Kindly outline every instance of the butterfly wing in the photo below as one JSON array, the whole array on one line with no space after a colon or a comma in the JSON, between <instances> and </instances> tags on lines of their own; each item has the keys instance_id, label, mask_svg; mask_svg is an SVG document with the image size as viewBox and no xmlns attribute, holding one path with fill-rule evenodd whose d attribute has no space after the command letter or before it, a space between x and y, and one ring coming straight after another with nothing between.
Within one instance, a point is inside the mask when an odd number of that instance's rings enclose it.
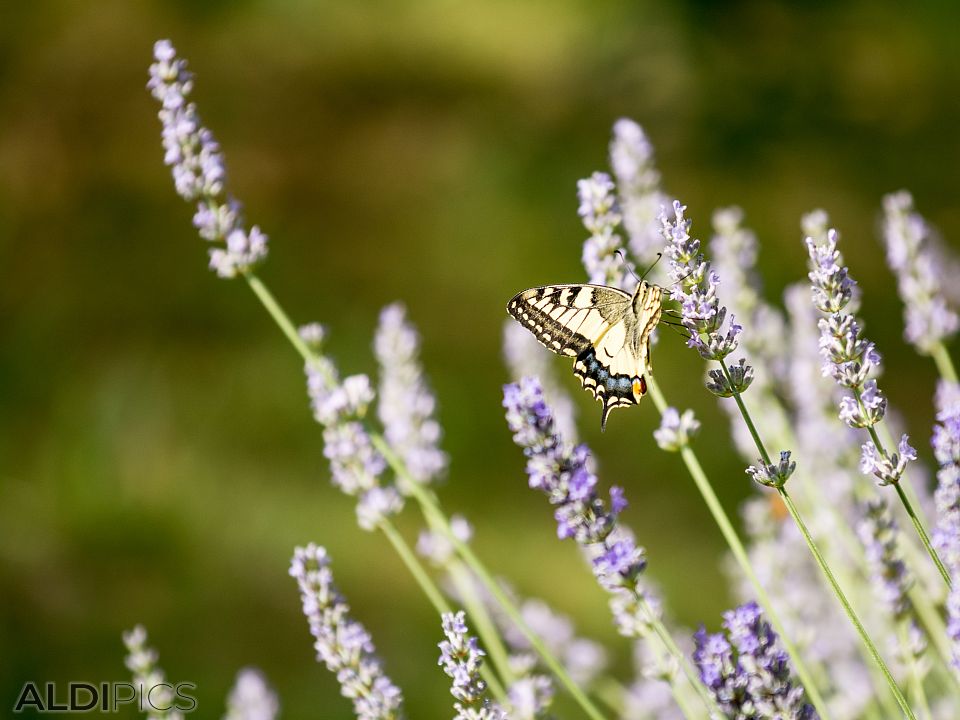
<instances>
[{"instance_id":1,"label":"butterfly wing","mask_svg":"<svg viewBox=\"0 0 960 720\"><path fill-rule=\"evenodd\" d=\"M636 404L646 391L646 383L643 375L648 359L647 337L659 317L659 290L643 284L638 290L640 317L634 310L634 297L616 288L593 285L558 285L535 288L521 292L508 303L508 312L535 335L539 342L555 353L575 357L574 372L584 388L603 405L601 427L605 428L607 416L613 408Z\"/></svg>"}]
</instances>

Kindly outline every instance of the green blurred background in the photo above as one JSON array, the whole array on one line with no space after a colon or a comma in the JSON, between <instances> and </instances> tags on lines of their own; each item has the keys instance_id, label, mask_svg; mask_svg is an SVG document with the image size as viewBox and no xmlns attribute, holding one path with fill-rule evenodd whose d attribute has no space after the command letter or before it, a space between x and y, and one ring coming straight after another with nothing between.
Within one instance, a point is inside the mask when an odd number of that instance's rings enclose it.
<instances>
[{"instance_id":1,"label":"green blurred background","mask_svg":"<svg viewBox=\"0 0 960 720\"><path fill-rule=\"evenodd\" d=\"M957 11L950 2L902 9L886 3L607 3L560 0L525 2L103 2L4 3L0 8L0 233L4 282L0 286L0 529L0 706L10 707L24 680L123 680L121 630L144 622L169 677L199 683L199 717L218 717L237 668L261 666L280 694L285 717L351 717L332 677L316 663L287 563L294 545L313 540L330 548L339 585L375 638L390 674L405 689L410 717L449 716L446 677L435 667L438 621L383 539L357 529L351 502L329 486L318 426L310 419L298 359L243 283L217 280L163 165L154 102L144 88L153 40L169 36L197 74L196 101L226 152L232 190L273 241L262 275L298 322L321 319L331 330L330 348L344 372L372 371L371 336L380 306L402 298L423 334L423 360L437 394L452 465L442 502L475 522L477 552L525 594L540 596L577 618L581 632L606 642L629 678L629 648L612 630L602 597L571 543L558 543L545 499L526 489L521 459L501 419L501 339L505 300L524 286L582 279L574 181L606 165L609 129L620 115L640 121L656 146L666 188L688 204L696 234L706 238L713 208L738 202L762 240L761 259L770 299L805 272L798 217L818 205L830 210L865 296L863 314L887 361L885 387L927 456L934 369L902 345L900 310L876 237L880 195L905 186L953 246L960 237ZM678 621L714 625L728 602L720 538L676 458L655 448L653 404L614 415L606 435L599 434L599 410L556 362L581 411L581 431L601 459L603 482L624 484L633 503L625 516L650 552L650 569ZM729 440L725 417L699 384L702 363L669 333L657 348L657 374L671 402L696 408L705 426L697 446L731 513L752 490ZM412 507L399 522L411 540L419 527Z\"/></svg>"}]
</instances>

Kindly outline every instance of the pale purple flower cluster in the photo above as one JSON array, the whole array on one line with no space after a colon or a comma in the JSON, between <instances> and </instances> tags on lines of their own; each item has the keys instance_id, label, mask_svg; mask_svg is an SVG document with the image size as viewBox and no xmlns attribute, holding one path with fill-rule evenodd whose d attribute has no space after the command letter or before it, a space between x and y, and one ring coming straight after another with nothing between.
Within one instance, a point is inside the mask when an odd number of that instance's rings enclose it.
<instances>
[{"instance_id":1,"label":"pale purple flower cluster","mask_svg":"<svg viewBox=\"0 0 960 720\"><path fill-rule=\"evenodd\" d=\"M897 447L897 451L890 454L880 452L871 440L862 445L860 464L860 470L865 475L874 475L878 480L880 485L896 484L903 475L909 461L917 459L916 450L909 444L907 435L903 433Z\"/></svg>"},{"instance_id":2,"label":"pale purple flower cluster","mask_svg":"<svg viewBox=\"0 0 960 720\"><path fill-rule=\"evenodd\" d=\"M394 486L382 484L381 478L387 467L386 459L375 447L362 421L376 395L368 376L362 374L352 375L340 381L336 368L332 361L322 353L322 344L325 334L324 328L315 322L299 328L299 334L314 355L305 364L308 397L315 420L323 426L324 454L330 463L332 483L347 495L358 497L357 512L358 522L363 529L372 530L385 518L399 512L403 506L403 498Z\"/></svg>"},{"instance_id":3,"label":"pale purple flower cluster","mask_svg":"<svg viewBox=\"0 0 960 720\"><path fill-rule=\"evenodd\" d=\"M151 720L183 720L185 714L175 706L175 699L172 685L166 681L163 670L158 666L158 653L147 645L147 632L143 626L137 625L134 629L123 634L123 641L128 651L124 665L131 671L139 700L140 709L148 713Z\"/></svg>"},{"instance_id":4,"label":"pale purple flower cluster","mask_svg":"<svg viewBox=\"0 0 960 720\"><path fill-rule=\"evenodd\" d=\"M602 550L593 558L593 571L605 587L612 588L632 585L645 567L643 551L630 540L613 533L617 515L627 506L622 490L617 487L611 487L609 512L597 491L597 478L590 469L590 450L584 445L572 446L564 441L556 431L551 411L544 401L539 382L533 378L524 378L518 383L504 386L504 404L508 424L518 445L525 449L530 487L544 492L555 507L555 518L558 524L558 536L562 538L573 537L580 546L602 546Z\"/></svg>"},{"instance_id":5,"label":"pale purple flower cluster","mask_svg":"<svg viewBox=\"0 0 960 720\"><path fill-rule=\"evenodd\" d=\"M881 362L881 357L874 344L866 339L855 316L844 312L853 297L855 285L837 247L839 236L835 229L829 229L824 236L806 238L810 264L810 279L814 306L825 315L818 322L820 333L819 347L823 363L822 373L835 379L838 385L853 392L841 399L839 416L848 426L858 428L872 427L881 421L886 411L887 401L873 377ZM904 435L899 444L898 451L891 454L878 448L871 440L862 446L861 473L875 475L883 485L899 482L907 465L916 455Z\"/></svg>"},{"instance_id":6,"label":"pale purple flower cluster","mask_svg":"<svg viewBox=\"0 0 960 720\"><path fill-rule=\"evenodd\" d=\"M395 720L402 717L402 693L385 674L375 652L371 637L364 626L350 617L348 605L335 586L328 554L324 548L311 543L305 547L296 547L288 573L297 581L300 591L303 611L314 639L318 658L337 678L343 696L352 700L355 714L359 720Z\"/></svg>"},{"instance_id":7,"label":"pale purple flower cluster","mask_svg":"<svg viewBox=\"0 0 960 720\"><path fill-rule=\"evenodd\" d=\"M936 492L936 501L938 522L934 537L936 548L951 576L952 584L946 603L947 617L947 633L951 641L954 667L960 672L960 385L949 381L941 381L936 397L937 423L934 428L932 442L939 469L937 473L938 485Z\"/></svg>"},{"instance_id":8,"label":"pale purple flower cluster","mask_svg":"<svg viewBox=\"0 0 960 720\"><path fill-rule=\"evenodd\" d=\"M887 262L897 277L899 295L904 303L905 339L922 352L929 353L932 347L955 334L960 324L960 318L948 306L942 292L941 282L942 272L938 267L938 260L931 247L933 234L923 217L914 211L912 196L905 190L885 196L883 200L884 212L883 234L887 251Z\"/></svg>"},{"instance_id":9,"label":"pale purple flower cluster","mask_svg":"<svg viewBox=\"0 0 960 720\"><path fill-rule=\"evenodd\" d=\"M527 376L537 377L541 382L545 398L553 410L557 427L562 436L572 441L577 438L576 423L576 408L572 399L557 380L553 354L541 345L526 328L509 317L504 325L503 349L504 357L512 379L518 379Z\"/></svg>"},{"instance_id":10,"label":"pale purple flower cluster","mask_svg":"<svg viewBox=\"0 0 960 720\"><path fill-rule=\"evenodd\" d=\"M662 236L667 243L665 252L670 262L671 298L681 304L682 323L691 334L687 346L696 348L704 359L722 361L737 348L742 328L731 314L727 320L727 307L721 306L717 295L720 279L700 250L700 241L689 235L691 222L684 217L686 207L674 200L674 219L670 219L665 212L660 215ZM733 388L739 392L746 388Z\"/></svg>"},{"instance_id":11,"label":"pale purple flower cluster","mask_svg":"<svg viewBox=\"0 0 960 720\"><path fill-rule=\"evenodd\" d=\"M667 407L662 413L660 426L653 434L658 446L663 450L676 452L687 446L700 427L700 423L696 419L692 410L688 409L684 411L682 415L673 407Z\"/></svg>"},{"instance_id":12,"label":"pale purple flower cluster","mask_svg":"<svg viewBox=\"0 0 960 720\"><path fill-rule=\"evenodd\" d=\"M549 718L548 710L552 703L554 695L554 687L549 677L538 674L529 674L514 681L507 690L508 701L510 708L509 717L513 720L539 720L543 718Z\"/></svg>"},{"instance_id":13,"label":"pale purple flower cluster","mask_svg":"<svg viewBox=\"0 0 960 720\"><path fill-rule=\"evenodd\" d=\"M912 607L908 592L913 582L899 551L899 529L884 499L871 499L864 505L862 516L857 524L857 530L864 547L871 582L886 611L897 621L909 616Z\"/></svg>"},{"instance_id":14,"label":"pale purple flower cluster","mask_svg":"<svg viewBox=\"0 0 960 720\"><path fill-rule=\"evenodd\" d=\"M380 368L378 415L383 425L385 438L392 449L403 461L412 479L420 483L428 483L438 478L447 467L448 457L438 446L442 430L434 417L436 401L428 387L419 360L419 335L407 318L405 308L397 303L383 308L374 341L374 349Z\"/></svg>"},{"instance_id":15,"label":"pale purple flower cluster","mask_svg":"<svg viewBox=\"0 0 960 720\"><path fill-rule=\"evenodd\" d=\"M702 626L695 636L696 648L694 658L702 681L727 717L745 720L753 718L777 718L781 720L812 720L818 717L812 707L803 701L803 688L791 681L788 654L780 647L776 633L763 618L759 607L751 602L724 613L724 633L708 634Z\"/></svg>"},{"instance_id":16,"label":"pale purple flower cluster","mask_svg":"<svg viewBox=\"0 0 960 720\"><path fill-rule=\"evenodd\" d=\"M455 547L450 538L443 532L436 530L422 530L419 535L416 547L418 553L437 567L446 567L455 554ZM455 514L450 517L449 526L454 537L461 542L465 543L469 542L473 534L473 528L463 515Z\"/></svg>"},{"instance_id":17,"label":"pale purple flower cluster","mask_svg":"<svg viewBox=\"0 0 960 720\"><path fill-rule=\"evenodd\" d=\"M279 702L275 692L271 689L262 673L254 668L244 668L239 672L227 700L227 712L222 720L275 720L279 713Z\"/></svg>"},{"instance_id":18,"label":"pale purple flower cluster","mask_svg":"<svg viewBox=\"0 0 960 720\"><path fill-rule=\"evenodd\" d=\"M267 257L267 236L255 226L245 231L241 205L225 192L226 171L222 153L210 130L202 126L195 104L189 101L193 86L192 74L186 69L186 61L177 57L176 52L169 40L159 40L154 47L155 62L150 66L150 78L147 87L161 104L162 141L165 152L164 162L171 167L176 190L185 200L198 203L193 222L203 239L223 244L210 250L210 266L220 277L230 278L247 273Z\"/></svg>"},{"instance_id":19,"label":"pale purple flower cluster","mask_svg":"<svg viewBox=\"0 0 960 720\"><path fill-rule=\"evenodd\" d=\"M480 648L476 637L469 635L464 612L460 611L456 613L442 613L442 628L447 639L438 644L441 652L438 663L452 680L451 693L456 701L454 705L456 712L454 720L506 720L506 713L486 697L486 684L479 675L484 653Z\"/></svg>"},{"instance_id":20,"label":"pale purple flower cluster","mask_svg":"<svg viewBox=\"0 0 960 720\"><path fill-rule=\"evenodd\" d=\"M669 199L661 190L660 175L655 166L653 147L640 125L629 119L621 118L613 125L613 137L610 144L610 164L616 179L623 225L629 237L629 246L634 258L640 262L651 262L660 248L661 242L659 215L661 207L670 205Z\"/></svg>"},{"instance_id":21,"label":"pale purple flower cluster","mask_svg":"<svg viewBox=\"0 0 960 720\"><path fill-rule=\"evenodd\" d=\"M622 251L623 241L617 231L621 220L613 181L607 173L596 172L590 177L578 181L579 214L585 227L592 235L583 244L582 261L591 283L625 288L630 283L625 258L617 251Z\"/></svg>"}]
</instances>

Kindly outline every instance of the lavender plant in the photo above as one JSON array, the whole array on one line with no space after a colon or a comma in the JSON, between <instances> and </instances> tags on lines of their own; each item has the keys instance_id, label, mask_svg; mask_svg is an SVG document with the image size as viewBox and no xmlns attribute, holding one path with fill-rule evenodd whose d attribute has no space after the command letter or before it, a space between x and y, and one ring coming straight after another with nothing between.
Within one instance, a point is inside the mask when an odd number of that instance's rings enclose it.
<instances>
[{"instance_id":1,"label":"lavender plant","mask_svg":"<svg viewBox=\"0 0 960 720\"><path fill-rule=\"evenodd\" d=\"M434 398L419 360L419 337L401 304L385 307L373 342L380 382L363 375L340 376L321 324L297 328L254 271L267 256L267 237L244 223L240 204L229 194L222 152L190 100L194 80L168 40L157 43L148 88L160 102L163 145L178 194L196 205L194 225L210 246L210 266L220 277L244 279L303 359L312 414L321 426L332 482L357 500L358 525L384 534L439 615L444 632L440 663L451 680L457 718L545 718L555 688L566 690L583 716L605 720L596 699L629 720L674 720L679 717L870 720L899 714L931 720L956 716L960 669L952 677L939 658L950 653L960 668L960 599L954 582L944 608L912 566L914 549L883 502L863 499L863 480L852 475L853 466L896 488L922 539L926 534L899 486L908 463L919 462L905 435L892 452L875 431L888 406L875 381L879 356L854 317L855 288L821 212L805 219L815 305L822 314L818 339L809 308L795 288L787 294L787 315L762 299L754 268L759 244L736 208L714 214L713 264L707 260L679 201L668 203L645 132L629 119L616 122L610 151L613 176L598 172L578 184L579 213L589 234L581 256L591 282L628 288L633 267L647 265L663 237L671 293L690 346L711 364L706 385L744 421L733 429L741 449L760 459L746 470L766 494L746 505L748 550L718 500L690 443L701 425L691 412L671 408L653 376L646 381L662 419L653 439L664 450L679 453L732 551L745 604L725 614L723 634L696 633L690 653L645 573L646 556L620 518L626 494L616 486L602 499L592 453L576 442L573 404L536 350L507 333L506 354L518 381L503 389L508 426L526 456L528 484L549 497L560 538L574 538L608 600L619 632L635 640L640 674L628 687L606 674L604 648L574 635L572 623L540 601L520 599L480 561L469 542L474 531L464 517L447 517L437 498L436 481L448 472ZM943 299L930 231L903 193L886 198L885 240L907 310L907 340L935 359L943 375L933 442L938 468L936 544L948 579L960 577L960 396L945 343L957 330L957 318ZM334 674L358 718L398 718L402 711L402 694L385 674L366 630L354 618L334 585L326 551L313 544L296 550L289 574L296 578L318 657ZM228 701L228 718L274 718L279 704L259 674L242 671ZM141 628L128 635L129 665L141 689L164 678ZM424 525L417 549L445 579L436 580L393 523L408 501L421 509ZM862 624L831 566L862 598L877 597ZM785 484L794 473L803 480L803 511L813 513L812 534ZM852 395L841 401L839 426L831 388L817 375L819 365ZM892 640L899 664L889 669L870 634ZM753 417L785 448L776 462L770 458ZM821 570L854 630L814 579ZM858 453L852 429L866 427L872 438ZM721 277L736 290L725 307L718 298ZM909 683L909 702L897 680ZM751 410L741 397L751 389ZM848 527L858 518L858 538Z\"/></svg>"}]
</instances>

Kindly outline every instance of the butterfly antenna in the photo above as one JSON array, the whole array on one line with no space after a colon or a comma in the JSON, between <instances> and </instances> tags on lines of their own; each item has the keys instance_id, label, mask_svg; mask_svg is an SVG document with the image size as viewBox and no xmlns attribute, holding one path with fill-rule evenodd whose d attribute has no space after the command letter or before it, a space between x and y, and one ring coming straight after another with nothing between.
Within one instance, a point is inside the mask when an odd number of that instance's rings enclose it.
<instances>
[{"instance_id":1,"label":"butterfly antenna","mask_svg":"<svg viewBox=\"0 0 960 720\"><path fill-rule=\"evenodd\" d=\"M641 281L653 270L662 258L663 254L662 252L658 252L656 258L639 279Z\"/></svg>"},{"instance_id":2,"label":"butterfly antenna","mask_svg":"<svg viewBox=\"0 0 960 720\"><path fill-rule=\"evenodd\" d=\"M628 262L623 253L622 250L619 249L614 252L621 258L623 263L626 268L630 273L638 282L642 282L643 277L638 277L634 271L632 265ZM646 274L644 272L644 277Z\"/></svg>"}]
</instances>

